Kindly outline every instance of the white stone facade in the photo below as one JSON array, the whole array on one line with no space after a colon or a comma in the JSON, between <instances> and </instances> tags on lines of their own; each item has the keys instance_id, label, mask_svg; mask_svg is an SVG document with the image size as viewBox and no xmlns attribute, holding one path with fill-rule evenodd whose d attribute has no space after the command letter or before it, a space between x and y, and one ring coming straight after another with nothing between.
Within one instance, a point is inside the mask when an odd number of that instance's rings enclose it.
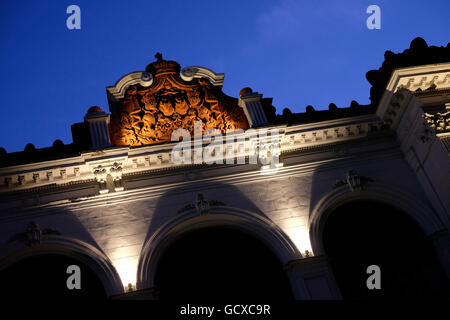
<instances>
[{"instance_id":1,"label":"white stone facade","mask_svg":"<svg viewBox=\"0 0 450 320\"><path fill-rule=\"evenodd\" d=\"M340 293L329 270L321 242L321 225L332 208L355 199L377 200L394 206L410 214L427 235L444 234L435 241L442 264L450 275L450 240L447 232L450 228L450 158L442 139L450 135L450 130L434 131L426 121L426 108L429 103L445 105L450 102L450 63L403 69L394 73L376 114L300 125L265 127L279 130L281 139L280 167L273 169L256 164L230 165L173 165L170 157L174 142L137 148L113 147L86 152L76 157L0 168L0 245L0 261L3 267L38 250L54 250L75 255L83 254L92 258L88 262L98 274L110 296L122 294L130 282L137 290L152 290L152 271L162 250L173 238L174 234L204 226L233 225L259 238L271 248L286 267L296 299L340 299ZM7 241L16 234L25 232L32 220L42 229L50 228L58 231L61 235L42 235L38 247ZM205 74L221 83L224 79L205 68L196 67L197 72L184 72L184 76L193 78ZM430 87L430 80L439 87L429 96L411 93L408 88ZM204 211L195 206L199 194L204 195ZM127 80L144 81L140 74ZM265 122L259 118L248 123ZM123 87L128 83L126 79L119 84Z\"/></svg>"}]
</instances>

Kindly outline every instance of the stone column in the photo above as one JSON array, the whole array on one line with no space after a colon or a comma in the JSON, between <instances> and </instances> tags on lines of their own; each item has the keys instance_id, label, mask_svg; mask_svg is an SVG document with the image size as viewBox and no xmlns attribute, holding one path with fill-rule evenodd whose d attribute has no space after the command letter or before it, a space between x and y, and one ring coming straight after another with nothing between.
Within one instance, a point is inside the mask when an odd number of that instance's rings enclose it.
<instances>
[{"instance_id":1,"label":"stone column","mask_svg":"<svg viewBox=\"0 0 450 320\"><path fill-rule=\"evenodd\" d=\"M300 300L335 300L342 299L341 295L326 257L324 256L319 256L315 257L303 258L290 261L285 267L294 295L295 299Z\"/></svg>"},{"instance_id":2,"label":"stone column","mask_svg":"<svg viewBox=\"0 0 450 320\"><path fill-rule=\"evenodd\" d=\"M243 88L240 92L240 96L238 104L243 109L251 128L265 125L269 125L265 115L261 102L262 95L257 93L258 92L253 93L251 88Z\"/></svg>"},{"instance_id":3,"label":"stone column","mask_svg":"<svg viewBox=\"0 0 450 320\"><path fill-rule=\"evenodd\" d=\"M92 149L101 149L111 147L112 145L110 140L108 127L109 121L109 114L103 112L101 108L94 106L89 109L85 117L85 121L89 124L90 137L91 136Z\"/></svg>"}]
</instances>

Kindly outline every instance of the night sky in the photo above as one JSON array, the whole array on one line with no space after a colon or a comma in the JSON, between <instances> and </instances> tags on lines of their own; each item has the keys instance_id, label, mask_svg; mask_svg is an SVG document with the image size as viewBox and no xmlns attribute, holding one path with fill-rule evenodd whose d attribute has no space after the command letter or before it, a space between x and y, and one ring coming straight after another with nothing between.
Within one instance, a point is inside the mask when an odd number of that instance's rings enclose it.
<instances>
[{"instance_id":1,"label":"night sky","mask_svg":"<svg viewBox=\"0 0 450 320\"><path fill-rule=\"evenodd\" d=\"M364 73L381 66L385 49L401 53L415 37L423 37L429 45L446 46L450 39L450 0L432 1L296 1L292 0L224 1L156 1L150 0L134 1L44 1L2 0L0 4L0 84L2 119L0 147L4 147L8 152L21 151L29 141L38 148L50 146L56 138L71 144L70 124L82 121L88 108L96 104L107 111L106 87L114 84L121 77L130 72L144 70L146 65L153 61L156 52L162 52L164 58L178 61L182 68L191 65L201 65L225 74L224 93L237 97L241 88L249 86L266 97L272 97L279 113L287 106L294 112L303 112L307 105L313 105L317 109L326 109L331 101L339 107L348 107L352 99L362 104L369 103L369 86ZM66 26L67 8L71 3L81 7L81 30L68 30ZM366 26L367 6L377 4L381 9L381 30L369 30Z\"/></svg>"}]
</instances>

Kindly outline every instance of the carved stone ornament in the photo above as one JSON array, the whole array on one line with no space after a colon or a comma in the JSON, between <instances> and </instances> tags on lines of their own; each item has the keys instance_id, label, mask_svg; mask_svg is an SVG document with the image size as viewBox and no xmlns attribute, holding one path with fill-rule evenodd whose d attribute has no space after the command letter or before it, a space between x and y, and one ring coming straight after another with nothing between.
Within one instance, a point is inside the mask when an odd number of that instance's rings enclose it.
<instances>
[{"instance_id":1,"label":"carved stone ornament","mask_svg":"<svg viewBox=\"0 0 450 320\"><path fill-rule=\"evenodd\" d=\"M349 170L346 175L346 179L341 180L337 180L335 184L333 185L333 189L346 185L348 186L351 192L355 191L356 190L362 190L364 186L367 182L369 182L374 181L370 178L358 175L355 170Z\"/></svg>"},{"instance_id":2,"label":"carved stone ornament","mask_svg":"<svg viewBox=\"0 0 450 320\"><path fill-rule=\"evenodd\" d=\"M113 179L114 187L115 187L116 191L123 190L122 175L122 164L117 162L116 162L111 166L110 171L110 173Z\"/></svg>"},{"instance_id":3,"label":"carved stone ornament","mask_svg":"<svg viewBox=\"0 0 450 320\"><path fill-rule=\"evenodd\" d=\"M100 189L101 193L103 190L107 190L107 185L106 181L108 173L107 172L106 168L105 168L101 165L100 165L94 168L94 174L95 178L99 184Z\"/></svg>"},{"instance_id":4,"label":"carved stone ornament","mask_svg":"<svg viewBox=\"0 0 450 320\"><path fill-rule=\"evenodd\" d=\"M25 241L30 246L40 244L44 235L48 235L52 234L59 235L61 234L59 232L55 230L50 228L44 229L42 230L38 224L33 221L31 221L28 225L24 233L18 233L11 237L8 242L17 241L17 240L21 241Z\"/></svg>"},{"instance_id":5,"label":"carved stone ornament","mask_svg":"<svg viewBox=\"0 0 450 320\"><path fill-rule=\"evenodd\" d=\"M180 128L187 129L193 137L194 121L203 121L203 132L209 129L217 129L224 133L228 130L247 129L249 125L243 110L238 105L238 99L225 95L218 86L214 86L210 81L204 78L194 78L190 81L184 81L180 76L180 67L177 62L163 60L159 53L156 61L147 66L146 71L154 77L152 85L148 87L144 87L138 84L129 86L125 92L124 98L119 102L116 110L112 112L109 127L111 142L116 145L123 145L138 146L171 141L171 135L174 130Z\"/></svg>"},{"instance_id":6,"label":"carved stone ornament","mask_svg":"<svg viewBox=\"0 0 450 320\"><path fill-rule=\"evenodd\" d=\"M274 141L263 141L265 142L259 141L252 141L251 143L256 145L252 146L252 147L254 151L254 155L258 155L259 158L262 163L266 164L272 161L275 157L279 157L281 154L281 145L279 139L277 140L274 139Z\"/></svg>"},{"instance_id":7,"label":"carved stone ornament","mask_svg":"<svg viewBox=\"0 0 450 320\"><path fill-rule=\"evenodd\" d=\"M121 179L122 177L122 167L121 163L116 162L111 166L110 171L110 173L113 178L113 180Z\"/></svg>"},{"instance_id":8,"label":"carved stone ornament","mask_svg":"<svg viewBox=\"0 0 450 320\"><path fill-rule=\"evenodd\" d=\"M195 208L197 211L199 215L207 214L212 206L214 206L225 205L225 204L219 201L213 200L207 201L204 197L202 193L198 193L196 199L195 204L189 204L184 207L178 211L178 213L182 213L184 212Z\"/></svg>"},{"instance_id":9,"label":"carved stone ornament","mask_svg":"<svg viewBox=\"0 0 450 320\"><path fill-rule=\"evenodd\" d=\"M443 113L439 112L438 112L434 114L425 113L424 118L427 124L430 128L434 130L438 133L449 132L450 130L450 111L448 111Z\"/></svg>"},{"instance_id":10,"label":"carved stone ornament","mask_svg":"<svg viewBox=\"0 0 450 320\"><path fill-rule=\"evenodd\" d=\"M27 228L26 232L28 241L30 245L36 244L40 244L41 243L42 231L40 230L39 225L34 222L30 222L30 223Z\"/></svg>"},{"instance_id":11,"label":"carved stone ornament","mask_svg":"<svg viewBox=\"0 0 450 320\"><path fill-rule=\"evenodd\" d=\"M97 181L100 182L106 181L107 173L106 168L105 168L100 165L95 168L94 169L94 175Z\"/></svg>"}]
</instances>

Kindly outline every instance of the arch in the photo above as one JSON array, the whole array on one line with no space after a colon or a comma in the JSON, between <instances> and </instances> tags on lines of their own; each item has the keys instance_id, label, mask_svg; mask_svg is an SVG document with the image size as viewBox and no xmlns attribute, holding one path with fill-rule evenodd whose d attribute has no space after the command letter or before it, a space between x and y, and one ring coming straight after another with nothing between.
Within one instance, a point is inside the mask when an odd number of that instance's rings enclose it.
<instances>
[{"instance_id":1,"label":"arch","mask_svg":"<svg viewBox=\"0 0 450 320\"><path fill-rule=\"evenodd\" d=\"M287 264L290 261L302 257L295 245L285 233L276 225L267 218L248 211L226 206L214 206L207 213L201 215L194 209L189 210L173 218L160 227L146 242L141 252L138 266L137 283L137 289L153 288L154 284L156 268L160 257L165 250L171 243L178 239L186 233L194 230L209 227L216 227L221 226L233 228L254 236L268 246L278 258L283 265Z\"/></svg>"},{"instance_id":2,"label":"arch","mask_svg":"<svg viewBox=\"0 0 450 320\"><path fill-rule=\"evenodd\" d=\"M101 282L105 290L107 296L123 293L123 286L119 276L109 259L104 253L92 245L80 240L69 237L57 235L43 235L40 244L29 245L24 241L17 240L6 245L0 251L0 271L24 259L40 255L46 255L51 254L68 256L81 262L88 266L97 276Z\"/></svg>"},{"instance_id":3,"label":"arch","mask_svg":"<svg viewBox=\"0 0 450 320\"><path fill-rule=\"evenodd\" d=\"M315 255L325 255L322 240L322 235L324 224L330 213L340 206L346 203L359 200L365 200L379 202L389 205L402 211L414 220L422 229L426 235L430 235L435 232L445 228L444 224L430 206L417 198L399 188L389 185L372 182L364 187L364 189L352 191L345 185L337 188L326 194L320 199L311 212L309 220L309 225L311 244L313 251Z\"/></svg>"}]
</instances>

